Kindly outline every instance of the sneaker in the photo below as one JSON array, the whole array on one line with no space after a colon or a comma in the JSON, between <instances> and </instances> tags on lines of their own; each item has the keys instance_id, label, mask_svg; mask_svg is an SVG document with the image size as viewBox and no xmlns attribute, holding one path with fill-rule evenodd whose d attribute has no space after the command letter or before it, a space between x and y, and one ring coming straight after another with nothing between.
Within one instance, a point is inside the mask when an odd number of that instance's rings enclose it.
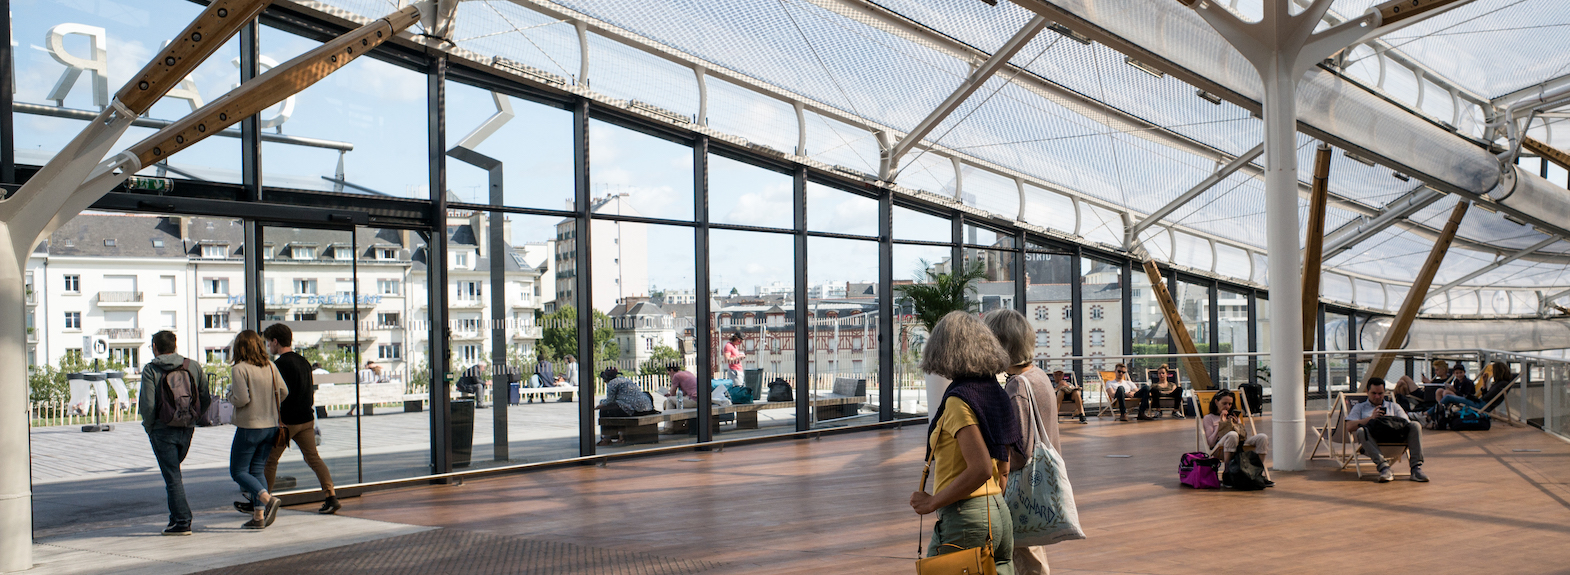
<instances>
[{"instance_id":1,"label":"sneaker","mask_svg":"<svg viewBox=\"0 0 1570 575\"><path fill-rule=\"evenodd\" d=\"M1185 417L1182 413L1174 412L1173 415L1175 418L1180 420L1185 419Z\"/></svg>"},{"instance_id":2,"label":"sneaker","mask_svg":"<svg viewBox=\"0 0 1570 575\"><path fill-rule=\"evenodd\" d=\"M1145 414L1140 414L1136 416L1136 420L1141 421L1152 421L1156 419L1156 418L1150 416Z\"/></svg>"},{"instance_id":3,"label":"sneaker","mask_svg":"<svg viewBox=\"0 0 1570 575\"><path fill-rule=\"evenodd\" d=\"M263 529L267 526L265 521L261 521L254 519L248 521L242 525L242 528L247 529L254 529L258 530Z\"/></svg>"},{"instance_id":4,"label":"sneaker","mask_svg":"<svg viewBox=\"0 0 1570 575\"><path fill-rule=\"evenodd\" d=\"M1275 482L1271 480L1267 479L1264 479L1263 482L1264 487L1273 487L1275 486Z\"/></svg>"},{"instance_id":5,"label":"sneaker","mask_svg":"<svg viewBox=\"0 0 1570 575\"><path fill-rule=\"evenodd\" d=\"M1081 424L1088 424L1088 422L1085 416L1080 416L1078 422Z\"/></svg>"},{"instance_id":6,"label":"sneaker","mask_svg":"<svg viewBox=\"0 0 1570 575\"><path fill-rule=\"evenodd\" d=\"M172 525L163 530L162 534L166 536L190 536L193 532L191 526L187 524L188 525Z\"/></svg>"},{"instance_id":7,"label":"sneaker","mask_svg":"<svg viewBox=\"0 0 1570 575\"><path fill-rule=\"evenodd\" d=\"M1379 476L1378 482L1383 483L1387 483L1393 480L1394 477L1389 465L1383 465L1378 468Z\"/></svg>"},{"instance_id":8,"label":"sneaker","mask_svg":"<svg viewBox=\"0 0 1570 575\"><path fill-rule=\"evenodd\" d=\"M264 511L264 526L270 526L276 519L278 512L282 505L281 499L274 497L267 502Z\"/></svg>"},{"instance_id":9,"label":"sneaker","mask_svg":"<svg viewBox=\"0 0 1570 575\"><path fill-rule=\"evenodd\" d=\"M1115 418L1115 421L1125 422L1129 421L1126 415L1120 415Z\"/></svg>"},{"instance_id":10,"label":"sneaker","mask_svg":"<svg viewBox=\"0 0 1570 575\"><path fill-rule=\"evenodd\" d=\"M319 510L319 514L334 514L341 509L341 505L335 496L328 496Z\"/></svg>"},{"instance_id":11,"label":"sneaker","mask_svg":"<svg viewBox=\"0 0 1570 575\"><path fill-rule=\"evenodd\" d=\"M243 501L235 501L233 504L234 509L238 512L249 515L253 513L254 509L254 505L252 503Z\"/></svg>"},{"instance_id":12,"label":"sneaker","mask_svg":"<svg viewBox=\"0 0 1570 575\"><path fill-rule=\"evenodd\" d=\"M1421 465L1411 467L1410 480L1416 482L1429 482L1429 479L1423 471Z\"/></svg>"}]
</instances>

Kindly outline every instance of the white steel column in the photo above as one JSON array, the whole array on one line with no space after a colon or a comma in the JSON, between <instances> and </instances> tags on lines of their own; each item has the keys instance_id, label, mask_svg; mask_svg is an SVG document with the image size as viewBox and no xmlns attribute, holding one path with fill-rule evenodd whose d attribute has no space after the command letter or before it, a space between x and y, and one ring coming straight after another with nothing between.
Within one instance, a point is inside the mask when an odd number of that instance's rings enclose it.
<instances>
[{"instance_id":1,"label":"white steel column","mask_svg":"<svg viewBox=\"0 0 1570 575\"><path fill-rule=\"evenodd\" d=\"M1296 15L1291 14L1288 0L1264 0L1262 20L1248 23L1218 3L1207 0L1177 0L1195 10L1256 68L1264 88L1263 107L1267 234L1272 346L1271 360L1274 448L1273 469L1285 471L1303 470L1306 465L1305 389L1301 367L1303 363L1300 273L1299 260L1291 255L1300 253L1296 148L1296 87L1304 72L1316 63L1349 46L1371 38L1380 23L1379 7L1315 35L1314 31L1334 0L1315 0ZM1433 1L1420 1L1426 11Z\"/></svg>"}]
</instances>

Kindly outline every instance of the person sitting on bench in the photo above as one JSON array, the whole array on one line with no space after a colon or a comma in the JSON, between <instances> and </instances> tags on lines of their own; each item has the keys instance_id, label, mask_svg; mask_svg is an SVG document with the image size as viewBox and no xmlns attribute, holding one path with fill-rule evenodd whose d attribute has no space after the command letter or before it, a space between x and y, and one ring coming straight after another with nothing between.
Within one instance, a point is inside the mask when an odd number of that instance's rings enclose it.
<instances>
[{"instance_id":1,"label":"person sitting on bench","mask_svg":"<svg viewBox=\"0 0 1570 575\"><path fill-rule=\"evenodd\" d=\"M1106 382L1104 391L1113 402L1118 412L1116 421L1128 421L1126 414L1126 398L1131 397L1144 397L1138 394L1145 393L1146 387L1130 380L1128 368L1124 363L1118 363L1115 367L1115 376L1113 380ZM1144 407L1140 406L1140 414L1144 413Z\"/></svg>"},{"instance_id":2,"label":"person sitting on bench","mask_svg":"<svg viewBox=\"0 0 1570 575\"><path fill-rule=\"evenodd\" d=\"M1207 444L1213 448L1212 457L1215 449L1222 451L1222 464L1220 469L1224 471L1240 444L1252 447L1262 462L1270 448L1269 436L1261 433L1249 435L1239 417L1240 411L1233 410L1236 400L1231 390L1219 390L1210 400L1207 414L1201 419L1201 425Z\"/></svg>"},{"instance_id":3,"label":"person sitting on bench","mask_svg":"<svg viewBox=\"0 0 1570 575\"><path fill-rule=\"evenodd\" d=\"M1366 385L1367 400L1352 407L1346 416L1346 429L1361 445L1362 451L1376 466L1380 474L1379 482L1384 483L1393 480L1393 474L1378 445L1376 439L1366 426L1371 421L1378 417L1392 416L1406 422L1407 435L1406 443L1410 465L1410 480L1417 482L1429 482L1428 476L1422 471L1423 457L1421 443L1421 426L1410 420L1405 411L1396 403L1386 398L1386 383L1382 378L1372 377Z\"/></svg>"},{"instance_id":4,"label":"person sitting on bench","mask_svg":"<svg viewBox=\"0 0 1570 575\"><path fill-rule=\"evenodd\" d=\"M607 383L607 396L594 409L600 411L600 417L633 417L658 413L654 410L651 395L639 389L633 381L621 376L616 367L609 367L600 374L601 379ZM608 437L602 437L598 445L610 445L612 440Z\"/></svg>"},{"instance_id":5,"label":"person sitting on bench","mask_svg":"<svg viewBox=\"0 0 1570 575\"><path fill-rule=\"evenodd\" d=\"M670 387L666 394L664 402L664 409L669 410L674 409L695 408L698 397L697 380L695 374L686 370L679 364L673 363L666 366L670 382Z\"/></svg>"},{"instance_id":6,"label":"person sitting on bench","mask_svg":"<svg viewBox=\"0 0 1570 575\"><path fill-rule=\"evenodd\" d=\"M1160 416L1158 403L1161 397L1170 397L1177 407L1173 412L1174 418L1183 419L1182 408L1182 387L1176 380L1166 364L1161 364L1154 373L1152 380L1149 385L1143 387L1136 395L1142 400L1139 409L1137 419L1143 421L1152 420ZM1147 411L1156 407L1156 417L1147 416Z\"/></svg>"},{"instance_id":7,"label":"person sitting on bench","mask_svg":"<svg viewBox=\"0 0 1570 575\"><path fill-rule=\"evenodd\" d=\"M1083 405L1082 389L1073 383L1071 375L1057 369L1051 376L1051 381L1055 389L1058 400L1058 405L1063 406L1066 400L1073 405ZM1088 424L1082 408L1079 416L1079 423Z\"/></svg>"}]
</instances>

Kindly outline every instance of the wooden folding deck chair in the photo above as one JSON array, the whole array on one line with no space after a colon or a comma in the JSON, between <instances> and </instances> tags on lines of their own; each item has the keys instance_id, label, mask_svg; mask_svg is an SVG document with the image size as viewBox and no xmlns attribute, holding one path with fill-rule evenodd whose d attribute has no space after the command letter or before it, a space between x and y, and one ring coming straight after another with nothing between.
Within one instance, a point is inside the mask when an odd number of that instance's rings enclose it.
<instances>
[{"instance_id":1,"label":"wooden folding deck chair","mask_svg":"<svg viewBox=\"0 0 1570 575\"><path fill-rule=\"evenodd\" d=\"M1212 399L1220 390L1191 390L1192 398L1196 403L1195 429L1196 445L1195 450L1213 456L1220 447L1209 444L1204 435L1202 423L1203 418L1210 413L1209 406ZM1246 396L1234 389L1233 394L1236 401L1235 408L1242 410L1243 418L1247 425L1250 435L1258 434L1257 428L1252 417L1247 414L1251 411L1247 406ZM1254 451L1254 446L1244 444L1240 442L1239 448L1248 451ZM1266 478L1270 480L1268 467L1265 471Z\"/></svg>"},{"instance_id":2,"label":"wooden folding deck chair","mask_svg":"<svg viewBox=\"0 0 1570 575\"><path fill-rule=\"evenodd\" d=\"M1346 417L1352 407L1367 400L1367 393L1339 392L1328 413L1324 427L1314 428L1318 437L1310 459L1322 457L1330 458L1340 463L1339 470L1343 470L1348 466L1353 466L1360 480L1362 476L1361 466L1366 456L1363 452L1361 444L1353 435L1345 430ZM1382 456L1391 467L1407 456L1407 447L1405 443L1377 443ZM1319 450L1321 445L1326 446L1326 454L1320 455Z\"/></svg>"},{"instance_id":3,"label":"wooden folding deck chair","mask_svg":"<svg viewBox=\"0 0 1570 575\"><path fill-rule=\"evenodd\" d=\"M1057 418L1068 417L1077 417L1083 420L1086 416L1085 412L1084 399L1085 394L1088 390L1081 384L1079 392L1072 398L1066 395L1063 402L1058 405Z\"/></svg>"},{"instance_id":4,"label":"wooden folding deck chair","mask_svg":"<svg viewBox=\"0 0 1570 575\"><path fill-rule=\"evenodd\" d=\"M1183 408L1181 399L1173 406L1164 405L1171 402L1164 396L1155 399L1153 404L1149 409L1156 411L1166 410L1175 412L1181 414ZM1176 368L1168 368L1172 382L1178 386L1179 390L1183 389L1181 374ZM1147 378L1146 383L1152 387L1152 394L1154 389L1155 375L1158 369L1147 369L1146 374Z\"/></svg>"},{"instance_id":5,"label":"wooden folding deck chair","mask_svg":"<svg viewBox=\"0 0 1570 575\"><path fill-rule=\"evenodd\" d=\"M1112 396L1107 387L1108 383L1116 379L1116 371L1096 371L1100 382L1102 399L1096 414L1097 418L1116 414ZM1130 394L1125 400L1125 408L1136 411L1143 400Z\"/></svg>"}]
</instances>

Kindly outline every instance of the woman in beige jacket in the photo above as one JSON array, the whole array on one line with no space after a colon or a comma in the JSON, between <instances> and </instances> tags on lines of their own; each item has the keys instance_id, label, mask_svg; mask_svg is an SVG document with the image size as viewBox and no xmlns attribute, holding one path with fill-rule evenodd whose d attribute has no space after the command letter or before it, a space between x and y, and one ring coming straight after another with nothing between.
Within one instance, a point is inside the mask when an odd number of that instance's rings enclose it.
<instances>
[{"instance_id":1,"label":"woman in beige jacket","mask_svg":"<svg viewBox=\"0 0 1570 575\"><path fill-rule=\"evenodd\" d=\"M253 519L242 526L251 529L262 529L273 524L282 501L268 493L265 475L266 464L276 439L279 423L279 404L288 394L287 386L270 359L261 336L255 330L245 330L238 335L232 347L231 383L227 397L235 409L232 421L236 428L231 450L230 471L233 478L251 499Z\"/></svg>"}]
</instances>

